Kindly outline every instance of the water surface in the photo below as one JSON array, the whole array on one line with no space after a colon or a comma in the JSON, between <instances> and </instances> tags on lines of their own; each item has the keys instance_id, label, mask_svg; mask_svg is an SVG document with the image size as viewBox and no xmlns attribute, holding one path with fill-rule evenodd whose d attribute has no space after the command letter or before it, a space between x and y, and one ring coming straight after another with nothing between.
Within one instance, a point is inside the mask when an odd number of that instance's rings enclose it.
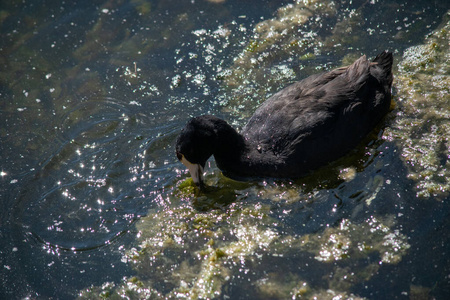
<instances>
[{"instance_id":1,"label":"water surface","mask_svg":"<svg viewBox=\"0 0 450 300\"><path fill-rule=\"evenodd\" d=\"M450 295L449 178L450 129L448 59L449 5L444 1L204 1L104 1L14 1L0 5L0 185L1 195L0 236L1 298L117 298L125 295L131 298L297 299L301 298L444 299ZM190 117L206 113L218 115L239 128L265 99L285 85L315 73L344 65L363 54L373 57L386 48L395 54L394 110L351 154L297 181L264 180L240 183L225 178L210 159L206 176L208 191L201 193L194 189L186 171L173 154L176 135Z\"/></svg>"}]
</instances>

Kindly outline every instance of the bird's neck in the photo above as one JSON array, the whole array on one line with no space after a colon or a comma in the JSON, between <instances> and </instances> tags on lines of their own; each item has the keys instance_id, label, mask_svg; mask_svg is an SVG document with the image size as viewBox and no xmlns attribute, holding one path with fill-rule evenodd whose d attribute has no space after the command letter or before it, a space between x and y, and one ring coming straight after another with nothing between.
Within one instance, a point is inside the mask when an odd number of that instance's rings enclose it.
<instances>
[{"instance_id":1,"label":"bird's neck","mask_svg":"<svg viewBox=\"0 0 450 300\"><path fill-rule=\"evenodd\" d=\"M227 124L222 129L217 131L218 137L217 139L218 143L213 154L217 165L222 172L228 177L236 179L240 179L257 176L265 177L277 171L275 166L280 166L278 159L273 153L262 153L257 146L251 144L245 137L240 134L233 128Z\"/></svg>"},{"instance_id":2,"label":"bird's neck","mask_svg":"<svg viewBox=\"0 0 450 300\"><path fill-rule=\"evenodd\" d=\"M236 171L244 169L248 163L248 153L250 148L244 137L240 134L232 127L226 123L217 131L217 144L213 153L217 166L227 175L235 173L242 173L242 171L238 172Z\"/></svg>"}]
</instances>

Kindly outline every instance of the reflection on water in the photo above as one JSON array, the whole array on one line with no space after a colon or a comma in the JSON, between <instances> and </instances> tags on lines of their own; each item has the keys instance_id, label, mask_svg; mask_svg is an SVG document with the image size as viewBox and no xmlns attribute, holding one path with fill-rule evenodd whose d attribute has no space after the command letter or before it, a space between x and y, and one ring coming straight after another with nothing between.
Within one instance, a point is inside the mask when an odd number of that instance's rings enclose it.
<instances>
[{"instance_id":1,"label":"reflection on water","mask_svg":"<svg viewBox=\"0 0 450 300\"><path fill-rule=\"evenodd\" d=\"M139 1L54 3L46 1L23 1L0 5L0 125L0 187L1 191L0 230L0 275L3 284L0 298L146 298L258 298L262 299L339 298L442 298L449 293L448 224L448 85L448 3L422 1L298 1L288 4L277 1L224 1ZM265 98L292 81L347 63L362 54L372 56L384 49L394 50L397 62L395 100L397 107L352 153L304 178L293 181L236 182L224 177L211 159L205 178L209 189L199 192L174 154L173 143L188 117L206 113L222 116L239 128Z\"/></svg>"}]
</instances>

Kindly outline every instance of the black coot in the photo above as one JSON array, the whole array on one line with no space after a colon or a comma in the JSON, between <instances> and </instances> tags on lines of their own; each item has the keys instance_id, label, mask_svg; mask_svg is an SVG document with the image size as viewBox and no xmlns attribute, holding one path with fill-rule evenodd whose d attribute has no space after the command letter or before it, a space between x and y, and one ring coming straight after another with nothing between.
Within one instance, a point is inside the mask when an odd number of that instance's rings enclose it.
<instances>
[{"instance_id":1,"label":"black coot","mask_svg":"<svg viewBox=\"0 0 450 300\"><path fill-rule=\"evenodd\" d=\"M210 156L214 155L217 165L226 176L236 179L253 177L292 178L299 177L316 168L342 156L358 144L375 126L389 110L391 100L392 70L393 58L392 53L386 51L381 53L371 62L362 56L351 65L308 77L281 90L266 100L250 119L240 134L223 120L213 116L205 115L191 119L182 131L176 142L176 153L179 160L188 168L195 183L201 186L205 163Z\"/></svg>"}]
</instances>

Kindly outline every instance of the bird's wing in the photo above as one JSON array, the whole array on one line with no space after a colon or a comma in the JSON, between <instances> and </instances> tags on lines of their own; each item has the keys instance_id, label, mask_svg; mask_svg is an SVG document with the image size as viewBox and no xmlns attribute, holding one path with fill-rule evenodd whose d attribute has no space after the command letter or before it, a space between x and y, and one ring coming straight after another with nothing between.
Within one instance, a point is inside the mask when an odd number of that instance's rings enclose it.
<instances>
[{"instance_id":1,"label":"bird's wing","mask_svg":"<svg viewBox=\"0 0 450 300\"><path fill-rule=\"evenodd\" d=\"M338 118L353 111L359 106L356 93L365 83L369 75L369 63L365 55L347 67L339 68L329 72L309 77L280 91L267 100L255 113L244 128L243 133L246 138L256 141L260 147L266 151L272 151L278 154L282 152L288 152L300 142L309 138L322 136L333 129L333 123L337 122Z\"/></svg>"}]
</instances>

